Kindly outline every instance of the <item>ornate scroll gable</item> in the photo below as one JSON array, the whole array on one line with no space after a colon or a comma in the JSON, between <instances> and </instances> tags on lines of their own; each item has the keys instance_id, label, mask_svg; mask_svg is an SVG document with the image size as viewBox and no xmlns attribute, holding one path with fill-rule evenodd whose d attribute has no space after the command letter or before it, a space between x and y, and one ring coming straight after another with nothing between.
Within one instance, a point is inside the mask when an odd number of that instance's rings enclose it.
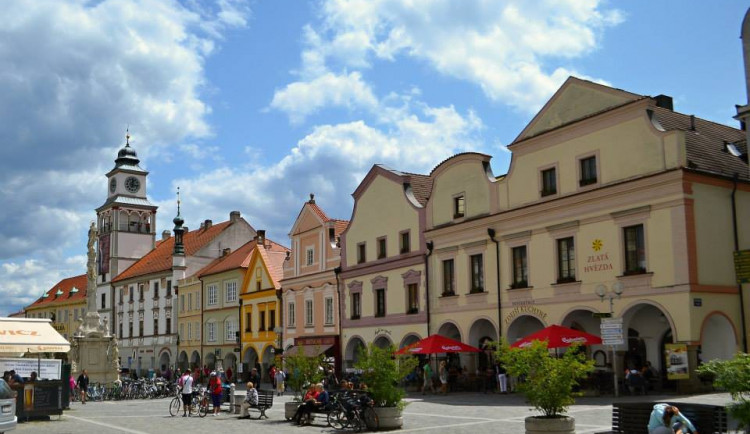
<instances>
[{"instance_id":1,"label":"ornate scroll gable","mask_svg":"<svg viewBox=\"0 0 750 434\"><path fill-rule=\"evenodd\" d=\"M405 273L401 275L403 279L405 285L414 284L420 284L421 276L421 271L418 271L411 269Z\"/></svg>"},{"instance_id":2,"label":"ornate scroll gable","mask_svg":"<svg viewBox=\"0 0 750 434\"><path fill-rule=\"evenodd\" d=\"M371 281L372 287L373 290L378 289L387 289L387 285L388 279L387 277L381 276L380 275L370 280Z\"/></svg>"}]
</instances>

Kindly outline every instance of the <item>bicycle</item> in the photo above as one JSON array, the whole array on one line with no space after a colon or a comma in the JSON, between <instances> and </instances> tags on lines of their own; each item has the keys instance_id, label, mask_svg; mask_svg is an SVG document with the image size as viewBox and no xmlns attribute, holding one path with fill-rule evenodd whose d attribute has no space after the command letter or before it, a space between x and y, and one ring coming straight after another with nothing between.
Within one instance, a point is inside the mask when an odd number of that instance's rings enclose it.
<instances>
[{"instance_id":1,"label":"bicycle","mask_svg":"<svg viewBox=\"0 0 750 434\"><path fill-rule=\"evenodd\" d=\"M209 406L209 400L205 393L205 389L202 387L198 387L193 393L191 398L190 415L192 416L197 415L202 418L208 414ZM179 414L182 404L181 389L178 387L176 395L170 402L169 407L169 414L173 417Z\"/></svg>"},{"instance_id":2,"label":"bicycle","mask_svg":"<svg viewBox=\"0 0 750 434\"><path fill-rule=\"evenodd\" d=\"M334 407L328 414L327 422L329 426L337 430L350 429L357 432L361 432L365 428L373 431L379 429L379 418L375 411L371 400L365 400L361 397L340 397L335 400Z\"/></svg>"}]
</instances>

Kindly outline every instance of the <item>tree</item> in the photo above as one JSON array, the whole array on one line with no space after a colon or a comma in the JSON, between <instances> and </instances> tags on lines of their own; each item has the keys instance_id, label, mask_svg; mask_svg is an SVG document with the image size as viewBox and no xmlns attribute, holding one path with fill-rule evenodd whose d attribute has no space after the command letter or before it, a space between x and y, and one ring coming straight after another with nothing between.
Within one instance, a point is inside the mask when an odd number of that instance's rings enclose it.
<instances>
[{"instance_id":1,"label":"tree","mask_svg":"<svg viewBox=\"0 0 750 434\"><path fill-rule=\"evenodd\" d=\"M566 412L568 407L574 403L574 397L581 394L573 391L574 387L594 369L594 360L587 360L585 354L579 352L576 345L570 347L561 358L550 354L546 341L533 341L529 346L522 348L510 348L504 341L496 345L495 354L502 362L510 375L521 379L518 386L529 402L536 410L541 411L544 417L559 417Z\"/></svg>"},{"instance_id":2,"label":"tree","mask_svg":"<svg viewBox=\"0 0 750 434\"><path fill-rule=\"evenodd\" d=\"M285 356L286 369L289 377L286 381L295 393L294 400L301 400L303 395L302 390L308 385L320 382L324 377L324 372L321 368L324 363L324 355L314 356L309 356L305 355L300 346L300 351L293 355L289 355Z\"/></svg>"},{"instance_id":3,"label":"tree","mask_svg":"<svg viewBox=\"0 0 750 434\"><path fill-rule=\"evenodd\" d=\"M715 387L729 392L734 402L727 407L728 413L746 427L750 426L750 355L746 353L737 353L733 359L727 360L713 360L702 365L697 368L697 372L700 377L707 378L713 378L713 383Z\"/></svg>"},{"instance_id":4,"label":"tree","mask_svg":"<svg viewBox=\"0 0 750 434\"><path fill-rule=\"evenodd\" d=\"M418 361L415 357L407 355L394 355L396 348L392 346L385 348L380 348L371 343L367 348L360 348L359 357L355 367L363 372L362 376L374 401L376 406L383 407L403 406L402 400L405 395L405 391L400 385L403 379L417 367Z\"/></svg>"}]
</instances>

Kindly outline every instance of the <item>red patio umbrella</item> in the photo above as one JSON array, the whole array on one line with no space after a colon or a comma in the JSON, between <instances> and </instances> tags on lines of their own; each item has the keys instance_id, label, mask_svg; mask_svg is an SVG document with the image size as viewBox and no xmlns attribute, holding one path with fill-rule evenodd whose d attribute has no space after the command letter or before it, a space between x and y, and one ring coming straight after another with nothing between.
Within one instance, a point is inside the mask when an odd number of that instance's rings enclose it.
<instances>
[{"instance_id":1,"label":"red patio umbrella","mask_svg":"<svg viewBox=\"0 0 750 434\"><path fill-rule=\"evenodd\" d=\"M549 348L553 348L568 347L576 343L584 345L594 345L603 343L601 338L595 335L557 325L551 325L537 332L527 336L511 345L512 348L523 348L529 346L534 340L547 341Z\"/></svg>"},{"instance_id":2,"label":"red patio umbrella","mask_svg":"<svg viewBox=\"0 0 750 434\"><path fill-rule=\"evenodd\" d=\"M439 335L432 335L417 342L404 347L397 351L395 354L399 355L404 354L431 354L455 352L481 352L481 350L477 348L449 338Z\"/></svg>"}]
</instances>

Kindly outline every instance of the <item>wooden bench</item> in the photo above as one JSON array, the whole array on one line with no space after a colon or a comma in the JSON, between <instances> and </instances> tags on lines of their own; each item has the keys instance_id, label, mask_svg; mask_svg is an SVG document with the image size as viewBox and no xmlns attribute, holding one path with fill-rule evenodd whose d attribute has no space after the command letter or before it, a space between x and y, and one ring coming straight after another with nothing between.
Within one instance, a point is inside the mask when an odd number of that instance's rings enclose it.
<instances>
[{"instance_id":1,"label":"wooden bench","mask_svg":"<svg viewBox=\"0 0 750 434\"><path fill-rule=\"evenodd\" d=\"M271 390L258 390L258 404L249 407L250 410L254 410L259 411L259 416L256 418L259 420L264 417L267 419L266 410L272 408L273 404L274 394L275 392ZM244 402L244 398L240 403Z\"/></svg>"},{"instance_id":2,"label":"wooden bench","mask_svg":"<svg viewBox=\"0 0 750 434\"><path fill-rule=\"evenodd\" d=\"M634 403L613 403L612 428L611 433L640 434L646 432L651 413L656 402L638 402ZM725 407L713 405L681 403L672 403L679 408L681 413L693 423L700 434L721 433L729 433L727 413Z\"/></svg>"}]
</instances>

